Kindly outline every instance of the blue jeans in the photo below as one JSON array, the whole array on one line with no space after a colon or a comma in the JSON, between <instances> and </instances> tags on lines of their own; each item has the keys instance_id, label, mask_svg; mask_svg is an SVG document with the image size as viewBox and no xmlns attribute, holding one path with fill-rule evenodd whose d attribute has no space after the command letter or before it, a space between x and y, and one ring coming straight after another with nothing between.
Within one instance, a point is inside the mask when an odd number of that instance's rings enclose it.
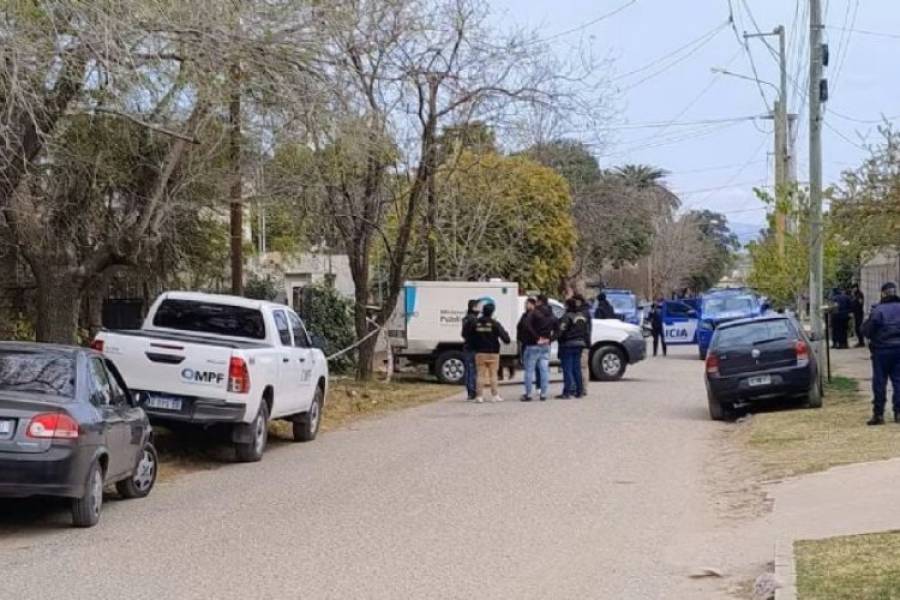
<instances>
[{"instance_id":1,"label":"blue jeans","mask_svg":"<svg viewBox=\"0 0 900 600\"><path fill-rule=\"evenodd\" d=\"M564 346L559 348L559 353L564 379L563 394L571 396L580 396L584 394L584 388L581 364L581 355L583 348L579 346Z\"/></svg>"},{"instance_id":2,"label":"blue jeans","mask_svg":"<svg viewBox=\"0 0 900 600\"><path fill-rule=\"evenodd\" d=\"M872 351L873 378L872 382L873 394L873 411L876 416L883 416L887 399L887 381L890 380L893 390L892 400L894 415L900 414L900 349L880 349Z\"/></svg>"},{"instance_id":3,"label":"blue jeans","mask_svg":"<svg viewBox=\"0 0 900 600\"><path fill-rule=\"evenodd\" d=\"M470 399L474 399L476 396L477 370L475 360L475 353L470 351L464 351L465 377L465 384L468 396Z\"/></svg>"},{"instance_id":4,"label":"blue jeans","mask_svg":"<svg viewBox=\"0 0 900 600\"><path fill-rule=\"evenodd\" d=\"M525 391L526 396L530 396L534 387L534 382L535 370L539 369L540 379L539 385L541 398L546 398L549 393L549 367L550 349L549 345L536 345L524 347L524 359L525 363L524 367Z\"/></svg>"}]
</instances>

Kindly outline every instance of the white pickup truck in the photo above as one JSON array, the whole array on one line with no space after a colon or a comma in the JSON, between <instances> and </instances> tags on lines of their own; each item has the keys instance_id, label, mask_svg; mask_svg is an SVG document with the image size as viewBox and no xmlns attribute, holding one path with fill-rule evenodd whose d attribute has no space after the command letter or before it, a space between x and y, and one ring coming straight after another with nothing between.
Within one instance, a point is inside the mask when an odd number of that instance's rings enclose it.
<instances>
[{"instance_id":1,"label":"white pickup truck","mask_svg":"<svg viewBox=\"0 0 900 600\"><path fill-rule=\"evenodd\" d=\"M311 441L316 437L321 419L328 380L328 365L322 351L314 347L301 319L288 306L231 296L169 291L154 302L140 331L101 331L91 345L113 361L132 391L138 394L143 408L154 421L192 423L207 426L229 426L238 461L260 461L266 446L269 419L283 419L293 422L293 436L296 441Z\"/></svg>"}]
</instances>

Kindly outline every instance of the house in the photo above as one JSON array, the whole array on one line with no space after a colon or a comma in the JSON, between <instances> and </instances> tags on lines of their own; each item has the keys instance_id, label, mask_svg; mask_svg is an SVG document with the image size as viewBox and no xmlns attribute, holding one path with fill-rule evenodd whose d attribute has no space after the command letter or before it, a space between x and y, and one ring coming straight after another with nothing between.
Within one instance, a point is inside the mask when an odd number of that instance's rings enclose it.
<instances>
[{"instance_id":1,"label":"house","mask_svg":"<svg viewBox=\"0 0 900 600\"><path fill-rule=\"evenodd\" d=\"M247 269L248 273L261 277L271 277L277 282L280 290L276 300L285 302L293 307L299 306L303 288L310 285L323 284L331 285L342 295L350 299L354 298L355 288L347 255L314 250L310 252L287 255L277 252L267 252L250 260Z\"/></svg>"}]
</instances>

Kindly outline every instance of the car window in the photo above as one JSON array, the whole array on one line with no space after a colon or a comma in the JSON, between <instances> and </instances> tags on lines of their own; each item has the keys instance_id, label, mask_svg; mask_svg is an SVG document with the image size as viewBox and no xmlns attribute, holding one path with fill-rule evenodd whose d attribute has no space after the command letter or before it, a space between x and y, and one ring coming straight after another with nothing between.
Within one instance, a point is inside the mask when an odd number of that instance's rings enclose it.
<instances>
[{"instance_id":1,"label":"car window","mask_svg":"<svg viewBox=\"0 0 900 600\"><path fill-rule=\"evenodd\" d=\"M280 341L283 346L291 346L292 344L290 328L287 319L283 310L276 310L273 314L274 319L277 332L278 332Z\"/></svg>"},{"instance_id":2,"label":"car window","mask_svg":"<svg viewBox=\"0 0 900 600\"><path fill-rule=\"evenodd\" d=\"M129 398L125 384L115 367L109 360L104 360L104 365L107 372L112 395L112 403L117 405L128 403Z\"/></svg>"},{"instance_id":3,"label":"car window","mask_svg":"<svg viewBox=\"0 0 900 600\"><path fill-rule=\"evenodd\" d=\"M301 319L294 312L288 312L288 317L293 335L294 345L296 347L307 348L311 347L311 343Z\"/></svg>"},{"instance_id":4,"label":"car window","mask_svg":"<svg viewBox=\"0 0 900 600\"><path fill-rule=\"evenodd\" d=\"M702 314L710 317L729 314L746 315L753 312L758 305L757 300L754 296L746 295L722 295L703 299Z\"/></svg>"},{"instance_id":5,"label":"car window","mask_svg":"<svg viewBox=\"0 0 900 600\"><path fill-rule=\"evenodd\" d=\"M797 337L796 332L788 320L784 319L768 320L750 322L719 329L716 333L716 343L717 347L741 345L750 345L764 341L776 341L780 339L793 339Z\"/></svg>"},{"instance_id":6,"label":"car window","mask_svg":"<svg viewBox=\"0 0 900 600\"><path fill-rule=\"evenodd\" d=\"M98 406L105 406L113 403L113 391L110 383L110 379L101 359L92 357L89 361L89 370L91 381L91 402Z\"/></svg>"},{"instance_id":7,"label":"car window","mask_svg":"<svg viewBox=\"0 0 900 600\"><path fill-rule=\"evenodd\" d=\"M62 401L74 398L75 392L75 363L71 357L39 352L9 350L0 352L0 390L47 395Z\"/></svg>"},{"instance_id":8,"label":"car window","mask_svg":"<svg viewBox=\"0 0 900 600\"><path fill-rule=\"evenodd\" d=\"M668 316L675 317L689 317L692 310L692 308L686 304L679 302L668 302L665 309Z\"/></svg>"},{"instance_id":9,"label":"car window","mask_svg":"<svg viewBox=\"0 0 900 600\"><path fill-rule=\"evenodd\" d=\"M159 306L154 316L153 325L157 327L192 332L261 340L266 338L266 333L262 313L255 309L215 303L186 300L166 299Z\"/></svg>"},{"instance_id":10,"label":"car window","mask_svg":"<svg viewBox=\"0 0 900 600\"><path fill-rule=\"evenodd\" d=\"M608 294L607 298L616 312L624 313L628 313L635 310L635 299L633 296L622 294Z\"/></svg>"}]
</instances>

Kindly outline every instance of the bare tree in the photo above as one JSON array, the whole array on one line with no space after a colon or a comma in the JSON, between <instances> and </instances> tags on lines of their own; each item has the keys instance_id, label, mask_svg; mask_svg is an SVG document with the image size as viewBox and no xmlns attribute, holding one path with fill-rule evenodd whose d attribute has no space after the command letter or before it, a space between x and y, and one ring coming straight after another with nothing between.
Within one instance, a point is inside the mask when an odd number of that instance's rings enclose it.
<instances>
[{"instance_id":1,"label":"bare tree","mask_svg":"<svg viewBox=\"0 0 900 600\"><path fill-rule=\"evenodd\" d=\"M325 109L310 112L306 131L322 160L317 161L319 179L337 230L347 252L356 289L355 322L358 337L368 336L367 306L371 303L373 251L378 250L384 267L381 296L373 312L378 323L387 323L397 301L407 270L407 256L417 215L424 205L426 234L429 238L436 221L437 196L429 191L438 166L439 131L446 125L460 126L477 119L491 124L514 116L517 106L536 105L553 106L561 97L556 74L543 70L540 58L545 48L527 42L519 35L503 36L487 27L487 4L479 0L436 2L425 0L398 0L391 2L356 0L322 11L322 21L329 37L326 43L330 94L324 100ZM358 378L371 376L374 337L360 347ZM437 250L429 240L430 254Z\"/></svg>"}]
</instances>

